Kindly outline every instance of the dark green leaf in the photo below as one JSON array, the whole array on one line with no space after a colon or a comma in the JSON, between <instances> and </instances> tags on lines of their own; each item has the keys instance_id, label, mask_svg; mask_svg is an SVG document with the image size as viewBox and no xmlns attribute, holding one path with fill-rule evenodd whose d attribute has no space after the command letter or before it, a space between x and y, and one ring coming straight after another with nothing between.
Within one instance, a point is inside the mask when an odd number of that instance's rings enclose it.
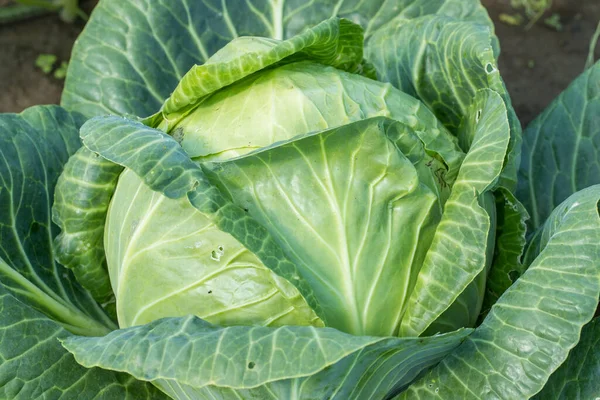
<instances>
[{"instance_id":1,"label":"dark green leaf","mask_svg":"<svg viewBox=\"0 0 600 400\"><path fill-rule=\"evenodd\" d=\"M101 304L114 305L114 297L107 269L103 240L105 222L110 200L113 194L119 176L123 168L100 157L83 146L70 158L58 180L55 190L55 199L52 210L53 220L62 231L55 239L56 258L59 262L73 271L79 283Z\"/></svg>"},{"instance_id":2,"label":"dark green leaf","mask_svg":"<svg viewBox=\"0 0 600 400\"><path fill-rule=\"evenodd\" d=\"M467 300L458 298L486 268L487 261L486 252L491 223L489 214L480 204L480 197L494 187L499 178L509 142L509 125L503 100L499 94L489 89L485 89L478 92L469 108L469 118L461 135L469 144L470 149L461 167L449 198L445 206L443 215L412 292L400 330L401 336L419 336L438 318L442 319L443 325L451 327L464 321L453 317L455 310L448 314L444 314L456 300L466 303L467 320L472 324L476 321L483 293L471 291Z\"/></svg>"},{"instance_id":3,"label":"dark green leaf","mask_svg":"<svg viewBox=\"0 0 600 400\"><path fill-rule=\"evenodd\" d=\"M520 154L521 128L498 70L496 56L494 52L494 36L489 26L478 23L469 23L462 19L436 15L410 19L397 18L375 31L367 44L366 53L368 60L374 64L380 80L389 82L404 91L422 100L451 131L458 136L459 127L469 118L468 108L476 92L481 89L488 88L498 92L505 102L511 129L511 139L501 181L501 185L513 191L516 186L516 170ZM464 151L469 150L463 146Z\"/></svg>"},{"instance_id":4,"label":"dark green leaf","mask_svg":"<svg viewBox=\"0 0 600 400\"><path fill-rule=\"evenodd\" d=\"M482 310L487 311L498 299L518 278L526 269L521 261L526 243L526 228L527 212L521 204L510 191L502 188L495 193L498 218L495 246L495 253L492 266L487 279L485 296Z\"/></svg>"},{"instance_id":5,"label":"dark green leaf","mask_svg":"<svg viewBox=\"0 0 600 400\"><path fill-rule=\"evenodd\" d=\"M581 329L593 316L597 306L600 293L600 276L598 272L598 261L600 257L600 217L597 212L600 199L600 186L596 185L576 193L559 206L550 217L544 227L545 235L548 239L539 255L525 273L500 297L483 322L466 340L461 346L403 394L402 398L411 399L433 398L442 399L522 399L531 397L541 390L550 376L565 360L570 350L579 342Z\"/></svg>"},{"instance_id":6,"label":"dark green leaf","mask_svg":"<svg viewBox=\"0 0 600 400\"><path fill-rule=\"evenodd\" d=\"M463 330L449 334L427 338L396 338L353 336L333 329L291 326L278 328L248 327L237 326L224 328L212 325L196 317L166 318L146 325L115 331L103 338L70 337L62 343L83 366L126 371L141 380L152 381L175 398L201 398L213 392L224 398L248 398L277 399L290 398L381 399L410 383L422 371L428 369L462 342L470 330Z\"/></svg>"},{"instance_id":7,"label":"dark green leaf","mask_svg":"<svg viewBox=\"0 0 600 400\"><path fill-rule=\"evenodd\" d=\"M600 183L599 141L600 137L600 63L597 63L578 78L535 120L524 131L523 158L519 173L519 185L517 194L531 215L530 227L536 229L543 224L554 208L572 194L591 185Z\"/></svg>"},{"instance_id":8,"label":"dark green leaf","mask_svg":"<svg viewBox=\"0 0 600 400\"><path fill-rule=\"evenodd\" d=\"M568 358L550 378L548 382L542 391L533 398L537 400L548 400L595 399L600 395L600 318L596 318L583 328L580 341L577 345L570 353Z\"/></svg>"},{"instance_id":9,"label":"dark green leaf","mask_svg":"<svg viewBox=\"0 0 600 400\"><path fill-rule=\"evenodd\" d=\"M370 1L348 0L318 0L308 3L303 1L263 0L246 1L228 0L219 1L209 0L175 0L163 2L148 0L123 1L119 0L101 0L73 49L61 105L90 116L112 113L145 116L155 113L192 66L202 64L217 51L233 39L242 36L259 36L281 40L293 37L309 27L335 16L346 18L363 26L367 38L377 29L392 19L413 18L423 15L436 14L476 21L492 27L491 21L478 0L374 0Z\"/></svg>"},{"instance_id":10,"label":"dark green leaf","mask_svg":"<svg viewBox=\"0 0 600 400\"><path fill-rule=\"evenodd\" d=\"M103 370L98 368L87 369L78 364L72 355L63 348L58 340L64 340L72 335L57 324L15 298L0 286L0 397L4 399L19 400L44 399L67 400L77 399L112 400L116 399L131 400L159 400L167 398L152 385L137 380L126 374Z\"/></svg>"},{"instance_id":11,"label":"dark green leaf","mask_svg":"<svg viewBox=\"0 0 600 400\"><path fill-rule=\"evenodd\" d=\"M28 109L21 114L0 114L0 211L0 260L0 280L14 296L50 316L71 331L83 334L104 334L115 326L89 294L79 286L70 272L54 260L53 240L58 231L51 219L51 210L56 182L67 160L80 146L78 130L83 118L78 114L72 114L56 106L39 106Z\"/></svg>"}]
</instances>

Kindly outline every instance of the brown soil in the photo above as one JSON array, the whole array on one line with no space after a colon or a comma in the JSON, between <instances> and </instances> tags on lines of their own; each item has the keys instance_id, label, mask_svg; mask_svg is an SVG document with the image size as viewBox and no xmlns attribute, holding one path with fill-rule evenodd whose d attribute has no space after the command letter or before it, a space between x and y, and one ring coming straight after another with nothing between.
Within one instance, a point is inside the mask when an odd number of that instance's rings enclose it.
<instances>
[{"instance_id":1,"label":"brown soil","mask_svg":"<svg viewBox=\"0 0 600 400\"><path fill-rule=\"evenodd\" d=\"M583 70L590 40L600 18L600 2L581 0L554 0L555 5L549 14L559 12L564 29L559 33L540 22L529 30L504 24L498 21L498 14L515 12L509 7L510 0L483 0L495 23L502 49L500 68L522 123L527 124ZM32 105L38 104L59 103L62 81L42 72L34 66L35 60L40 53L55 53L60 60L67 60L73 43L82 28L81 24L70 25L62 22L54 14L0 27L0 112L18 112Z\"/></svg>"},{"instance_id":2,"label":"brown soil","mask_svg":"<svg viewBox=\"0 0 600 400\"><path fill-rule=\"evenodd\" d=\"M501 46L500 69L518 115L524 127L534 118L583 71L588 54L590 41L600 20L600 2L584 0L554 0L553 6L538 23L528 30L523 27L510 26L500 22L498 18L500 13L514 13L509 0L482 0L494 21ZM559 14L563 29L559 32L545 25L543 19L555 12ZM600 58L600 45L596 50L596 59Z\"/></svg>"},{"instance_id":3,"label":"brown soil","mask_svg":"<svg viewBox=\"0 0 600 400\"><path fill-rule=\"evenodd\" d=\"M62 89L63 81L45 74L35 66L35 59L42 53L55 54L59 61L68 60L74 41L81 30L81 26L63 23L56 15L48 15L16 23L0 26L0 112L19 112L32 105L58 103Z\"/></svg>"}]
</instances>

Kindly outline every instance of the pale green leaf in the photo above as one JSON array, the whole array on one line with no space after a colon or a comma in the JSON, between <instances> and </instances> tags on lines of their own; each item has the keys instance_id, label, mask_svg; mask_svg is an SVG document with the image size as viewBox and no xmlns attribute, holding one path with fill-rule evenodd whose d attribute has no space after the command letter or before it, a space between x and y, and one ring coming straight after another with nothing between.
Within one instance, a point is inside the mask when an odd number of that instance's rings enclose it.
<instances>
[{"instance_id":1,"label":"pale green leaf","mask_svg":"<svg viewBox=\"0 0 600 400\"><path fill-rule=\"evenodd\" d=\"M468 113L470 119L464 126L461 136L468 142L473 139L449 198L445 206L442 220L438 227L413 291L400 330L402 336L420 335L444 312L485 268L491 260L487 260L488 236L490 229L490 218L487 211L480 206L480 196L494 187L500 175L508 144L510 131L504 102L499 94L488 88L477 93ZM482 305L472 302L468 306L477 308ZM472 313L478 315L478 310Z\"/></svg>"},{"instance_id":2,"label":"pale green leaf","mask_svg":"<svg viewBox=\"0 0 600 400\"><path fill-rule=\"evenodd\" d=\"M161 193L168 198L178 199L187 197L192 205L222 231L231 235L246 248L256 255L264 265L297 287L317 315L321 316L319 304L311 288L266 229L253 219L241 208L232 203L222 195L220 191L208 181L200 167L193 162L174 139L160 131L124 118L108 116L95 118L86 122L81 130L81 136L86 147L111 161L131 169L153 190Z\"/></svg>"},{"instance_id":3,"label":"pale green leaf","mask_svg":"<svg viewBox=\"0 0 600 400\"><path fill-rule=\"evenodd\" d=\"M207 176L239 206L268 230L311 286L320 304L327 305L323 311L328 326L358 335L396 336L403 311L442 213L441 190L446 184L438 173L444 167L424 151L424 145L409 126L383 118L375 118L296 138L229 161L203 164L211 172Z\"/></svg>"},{"instance_id":4,"label":"pale green leaf","mask_svg":"<svg viewBox=\"0 0 600 400\"><path fill-rule=\"evenodd\" d=\"M120 327L144 324L163 317L195 315L211 323L223 325L261 325L266 326L305 325L324 326L294 286L263 265L261 261L230 234L222 231L205 215L194 208L186 197L170 199L158 192L154 192L129 169L120 176L107 219L105 238L105 246L111 278L117 301L117 311Z\"/></svg>"},{"instance_id":5,"label":"pale green leaf","mask_svg":"<svg viewBox=\"0 0 600 400\"><path fill-rule=\"evenodd\" d=\"M376 116L384 116L397 120L413 129L425 144L427 151L438 154L448 166L445 178L450 186L453 182L464 156L456 140L424 105L416 99L386 84L320 64L304 61L261 71L206 98L177 124L168 126L164 124L158 128L166 131L179 141L188 155L196 160L224 160L304 134L333 128ZM222 132L215 136L214 131Z\"/></svg>"}]
</instances>

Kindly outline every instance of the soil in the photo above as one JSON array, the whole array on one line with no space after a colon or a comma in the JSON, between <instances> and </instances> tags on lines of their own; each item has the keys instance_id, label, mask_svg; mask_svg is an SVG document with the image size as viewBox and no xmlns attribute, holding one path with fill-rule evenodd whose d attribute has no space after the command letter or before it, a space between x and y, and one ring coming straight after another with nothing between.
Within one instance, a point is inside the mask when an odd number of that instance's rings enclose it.
<instances>
[{"instance_id":1,"label":"soil","mask_svg":"<svg viewBox=\"0 0 600 400\"><path fill-rule=\"evenodd\" d=\"M559 13L564 30L559 32L545 25L543 19L530 29L507 25L499 21L500 13L514 13L509 0L482 0L496 24L496 30L501 42L500 69L512 98L516 111L525 126L537 115L578 75L583 71L591 38L600 18L600 2L581 0L554 0L554 7L546 14ZM44 73L35 67L35 60L40 53L57 54L59 61L68 60L71 48L83 24L66 24L53 14L21 22L0 26L0 112L18 112L32 105L38 104L59 103L62 86L62 81ZM7 4L7 0L0 0L0 5ZM600 57L600 48L596 54Z\"/></svg>"},{"instance_id":2,"label":"soil","mask_svg":"<svg viewBox=\"0 0 600 400\"><path fill-rule=\"evenodd\" d=\"M74 42L82 28L82 24L67 24L61 21L57 16L51 14L7 25L0 25L0 112L19 112L28 107L38 104L48 104L59 103L63 84L62 80L54 78L51 74L47 75L35 66L36 59L41 53L53 54L57 56L58 62L68 60Z\"/></svg>"},{"instance_id":3,"label":"soil","mask_svg":"<svg viewBox=\"0 0 600 400\"><path fill-rule=\"evenodd\" d=\"M499 63L499 69L505 81L517 114L524 127L533 119L583 71L588 56L591 39L600 20L600 2L585 0L554 0L552 8L532 27L528 30L523 27L510 26L499 21L500 13L514 14L514 10L510 6L510 0L481 0L487 8L496 26L496 33L500 40L501 52ZM554 13L558 13L563 29L558 31L544 24L543 20ZM600 45L595 51L596 59L600 58Z\"/></svg>"}]
</instances>

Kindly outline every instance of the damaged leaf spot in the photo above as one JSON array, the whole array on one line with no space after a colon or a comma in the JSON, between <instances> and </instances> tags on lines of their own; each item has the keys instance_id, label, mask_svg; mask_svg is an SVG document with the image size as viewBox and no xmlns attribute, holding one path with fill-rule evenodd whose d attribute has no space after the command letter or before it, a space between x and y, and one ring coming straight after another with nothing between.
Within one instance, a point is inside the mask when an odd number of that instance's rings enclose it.
<instances>
[{"instance_id":1,"label":"damaged leaf spot","mask_svg":"<svg viewBox=\"0 0 600 400\"><path fill-rule=\"evenodd\" d=\"M179 144L181 144L183 140L185 135L184 131L182 127L178 127L173 131L172 136Z\"/></svg>"}]
</instances>

